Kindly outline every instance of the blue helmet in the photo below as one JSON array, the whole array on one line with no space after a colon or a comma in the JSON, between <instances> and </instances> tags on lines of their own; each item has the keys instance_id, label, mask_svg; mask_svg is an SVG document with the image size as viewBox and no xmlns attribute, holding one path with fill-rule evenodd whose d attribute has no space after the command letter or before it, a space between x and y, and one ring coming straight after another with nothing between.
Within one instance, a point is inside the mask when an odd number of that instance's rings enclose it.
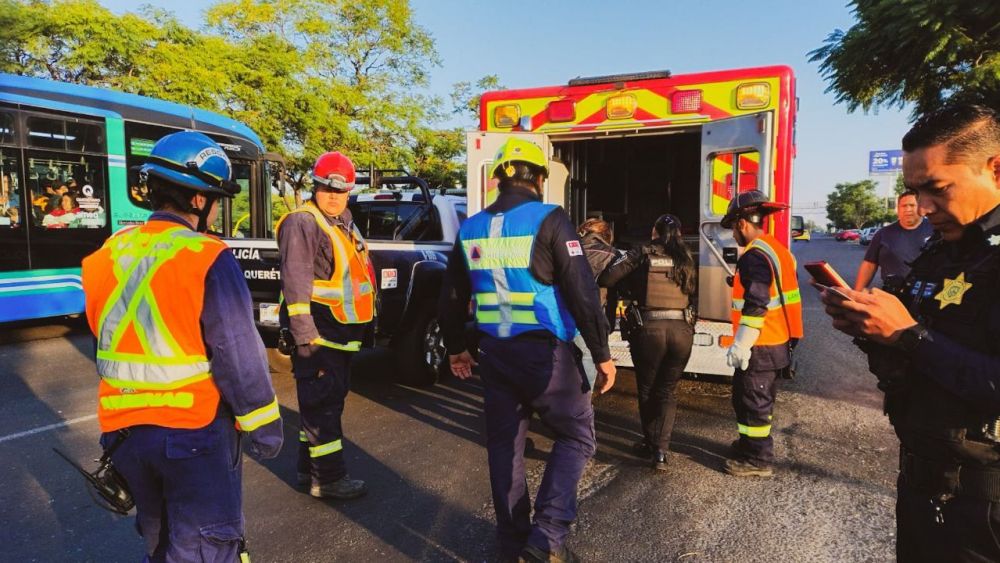
<instances>
[{"instance_id":1,"label":"blue helmet","mask_svg":"<svg viewBox=\"0 0 1000 563\"><path fill-rule=\"evenodd\" d=\"M224 197L234 197L240 190L240 185L230 181L233 168L228 157L218 144L203 133L192 131L181 131L162 137L154 146L145 163L137 167L139 175L152 175L179 187Z\"/></svg>"}]
</instances>

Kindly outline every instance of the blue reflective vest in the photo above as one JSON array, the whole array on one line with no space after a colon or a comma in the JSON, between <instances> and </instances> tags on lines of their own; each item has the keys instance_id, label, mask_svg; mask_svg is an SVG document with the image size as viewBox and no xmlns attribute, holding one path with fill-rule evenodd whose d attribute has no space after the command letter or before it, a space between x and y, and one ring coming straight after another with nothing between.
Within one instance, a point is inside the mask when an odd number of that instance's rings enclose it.
<instances>
[{"instance_id":1,"label":"blue reflective vest","mask_svg":"<svg viewBox=\"0 0 1000 563\"><path fill-rule=\"evenodd\" d=\"M470 274L478 329L494 337L504 339L513 337L528 331L545 329L563 341L571 341L577 333L575 323L557 287L540 282L530 272L531 258L536 235L544 219L559 206L538 202L527 202L504 212L493 214L483 211L468 219L461 227L459 237Z\"/></svg>"}]
</instances>

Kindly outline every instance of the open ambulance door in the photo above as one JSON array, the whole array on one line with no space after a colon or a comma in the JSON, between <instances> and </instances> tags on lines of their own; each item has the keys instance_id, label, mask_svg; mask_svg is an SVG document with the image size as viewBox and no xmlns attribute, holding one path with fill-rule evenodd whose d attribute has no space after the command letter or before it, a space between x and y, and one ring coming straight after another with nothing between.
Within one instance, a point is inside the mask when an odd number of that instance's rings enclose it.
<instances>
[{"instance_id":1,"label":"open ambulance door","mask_svg":"<svg viewBox=\"0 0 1000 563\"><path fill-rule=\"evenodd\" d=\"M496 180L491 179L489 174L496 153L508 139L514 137L528 140L540 146L549 159L549 176L543 188L543 202L565 206L565 188L568 177L568 170L562 163L552 160L552 147L548 136L540 133L490 133L470 130L467 134L467 184L468 212L469 216L480 211L495 201L498 194Z\"/></svg>"},{"instance_id":2,"label":"open ambulance door","mask_svg":"<svg viewBox=\"0 0 1000 563\"><path fill-rule=\"evenodd\" d=\"M735 274L735 266L740 250L730 230L721 228L720 222L726 211L733 194L758 189L772 197L772 168L771 164L773 120L771 111L754 114L711 122L703 125L701 157L702 166L701 179L702 202L700 216L698 315L700 319L729 322L731 305L731 289L725 280Z\"/></svg>"}]
</instances>

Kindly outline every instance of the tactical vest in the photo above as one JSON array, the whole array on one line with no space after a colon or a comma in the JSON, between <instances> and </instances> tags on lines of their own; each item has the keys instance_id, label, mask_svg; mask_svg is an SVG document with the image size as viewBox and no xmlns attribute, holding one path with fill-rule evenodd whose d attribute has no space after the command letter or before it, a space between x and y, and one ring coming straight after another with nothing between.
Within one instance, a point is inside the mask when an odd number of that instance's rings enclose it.
<instances>
[{"instance_id":1,"label":"tactical vest","mask_svg":"<svg viewBox=\"0 0 1000 563\"><path fill-rule=\"evenodd\" d=\"M744 304L744 289L737 270L733 285L731 318L733 334L737 332L740 324L760 329L761 333L756 342L759 346L784 344L791 338L802 338L803 332L801 297L796 274L796 262L791 252L771 235L763 234L749 244L745 252L756 251L762 252L767 258L772 270L772 280L769 292L768 310L764 317L749 317L742 314Z\"/></svg>"},{"instance_id":2,"label":"tactical vest","mask_svg":"<svg viewBox=\"0 0 1000 563\"><path fill-rule=\"evenodd\" d=\"M646 285L646 293L643 308L656 310L671 309L686 309L689 304L689 297L682 292L681 288L674 278L674 262L672 257L658 254L649 254L647 257L648 267Z\"/></svg>"},{"instance_id":3,"label":"tactical vest","mask_svg":"<svg viewBox=\"0 0 1000 563\"><path fill-rule=\"evenodd\" d=\"M565 305L558 287L545 284L535 278L530 271L531 259L537 234L543 221L558 206L531 201L517 206L505 212L493 214L483 211L468 219L461 227L459 237L469 270L478 329L496 338L507 339L529 331L545 329L563 341L571 341L577 332L574 320ZM578 241L570 241L576 243L575 250L583 254ZM569 246L557 251L572 251Z\"/></svg>"},{"instance_id":4,"label":"tactical vest","mask_svg":"<svg viewBox=\"0 0 1000 563\"><path fill-rule=\"evenodd\" d=\"M984 240L981 247L960 258L951 255L947 244L936 240L916 259L904 285L901 298L913 317L925 327L969 348L993 356L1000 356L999 319L989 317L997 311L1000 292L1000 246L991 246ZM992 466L1000 472L1000 445L995 426L1000 412L984 410L959 398L908 366L908 374L902 387L887 397L887 412L903 447L915 456L941 464Z\"/></svg>"}]
</instances>

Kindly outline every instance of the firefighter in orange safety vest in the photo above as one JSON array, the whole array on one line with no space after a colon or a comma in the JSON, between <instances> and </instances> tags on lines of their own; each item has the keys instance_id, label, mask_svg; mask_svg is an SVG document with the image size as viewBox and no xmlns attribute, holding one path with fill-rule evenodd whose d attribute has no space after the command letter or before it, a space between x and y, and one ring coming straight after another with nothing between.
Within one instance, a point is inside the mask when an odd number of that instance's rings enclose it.
<instances>
[{"instance_id":1,"label":"firefighter in orange safety vest","mask_svg":"<svg viewBox=\"0 0 1000 563\"><path fill-rule=\"evenodd\" d=\"M732 385L732 402L737 417L739 437L733 444L733 456L725 462L726 473L738 476L771 476L774 456L772 435L773 411L779 377L788 377L791 364L791 350L803 334L801 299L797 280L795 259L789 250L765 230L766 215L785 209L787 205L771 202L761 191L753 190L734 196L721 223L723 228L732 229L735 241L744 248L732 286L732 317L734 340L727 352L727 363L735 369Z\"/></svg>"},{"instance_id":2,"label":"firefighter in orange safety vest","mask_svg":"<svg viewBox=\"0 0 1000 563\"><path fill-rule=\"evenodd\" d=\"M374 318L375 302L374 274L369 261L367 246L347 207L349 195L355 184L355 168L350 159L338 152L327 152L317 159L311 172L313 193L311 200L282 217L277 226L282 294L280 320L285 341L292 346L292 370L296 383L301 421L297 475L299 484L315 497L345 499L360 497L368 491L364 481L350 478L346 470L343 451L342 415L350 384L350 364L353 354L359 350L366 327Z\"/></svg>"},{"instance_id":3,"label":"firefighter in orange safety vest","mask_svg":"<svg viewBox=\"0 0 1000 563\"><path fill-rule=\"evenodd\" d=\"M154 211L145 224L119 231L82 262L82 278L88 322L96 338L96 366L100 376L98 414L104 450L114 449L111 459L131 489L137 509L137 528L146 542L147 561L247 561L243 534L241 433L249 438L248 452L257 459L275 457L282 444L282 425L262 341L255 328L250 295L240 267L224 242L203 233L218 217L220 197L233 197L241 188L230 181L232 166L222 148L204 134L187 131L166 135L154 145L146 163L137 168L140 180L147 183Z\"/></svg>"}]
</instances>

